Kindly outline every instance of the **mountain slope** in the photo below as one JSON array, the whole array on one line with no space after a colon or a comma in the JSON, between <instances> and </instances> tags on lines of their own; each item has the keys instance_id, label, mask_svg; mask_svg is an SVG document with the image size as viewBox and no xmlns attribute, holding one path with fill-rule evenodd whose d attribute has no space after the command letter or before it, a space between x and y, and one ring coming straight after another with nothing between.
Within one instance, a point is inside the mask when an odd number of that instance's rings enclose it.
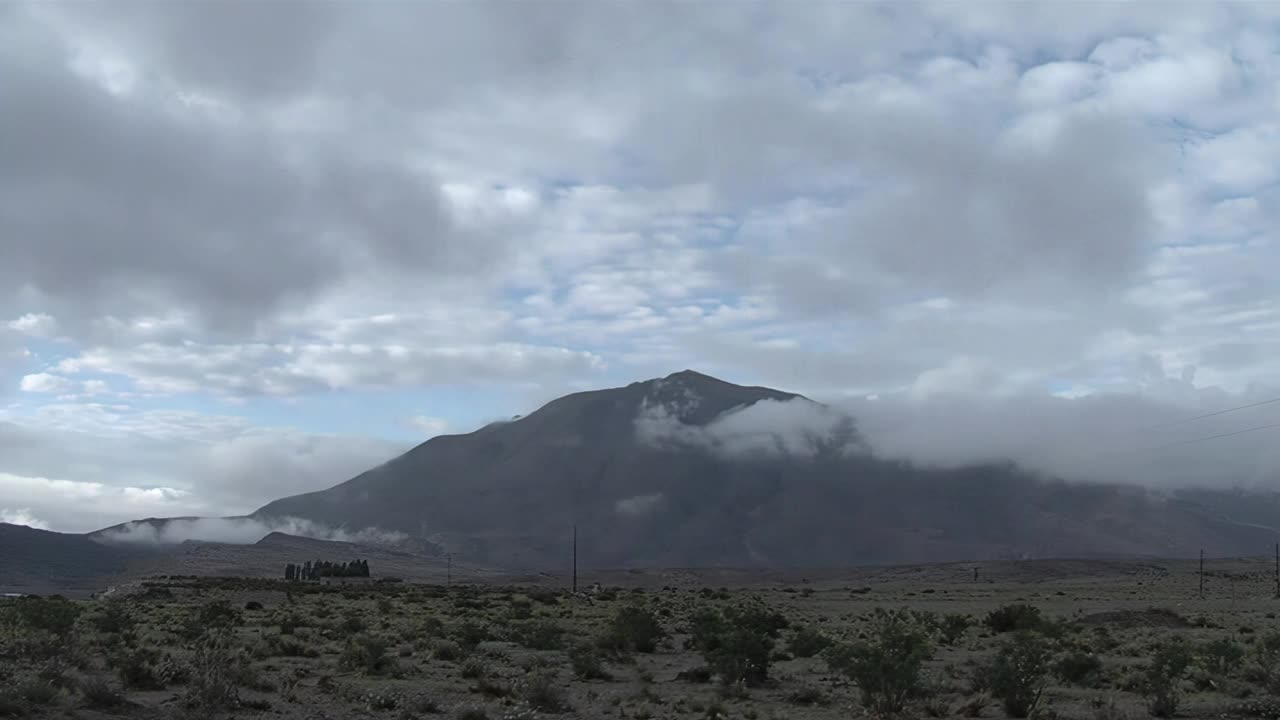
<instances>
[{"instance_id":1,"label":"mountain slope","mask_svg":"<svg viewBox=\"0 0 1280 720\"><path fill-rule=\"evenodd\" d=\"M50 589L62 591L70 589L96 589L108 579L123 571L131 563L143 556L136 548L108 546L95 542L84 535L66 534L9 524L0 523L0 588L40 593Z\"/></svg>"},{"instance_id":2,"label":"mountain slope","mask_svg":"<svg viewBox=\"0 0 1280 720\"><path fill-rule=\"evenodd\" d=\"M401 456L333 488L272 502L253 515L261 519L296 517L354 531L373 526L426 539L478 563L507 567L553 567L566 562L572 527L577 525L583 566L834 566L1020 557L1189 556L1203 548L1214 554L1259 554L1277 536L1273 528L1234 520L1228 506L1205 497L1167 497L1137 488L1061 483L998 464L951 470L921 468L876 458L862 447L850 421L798 395L762 388L737 386L690 370L657 380L565 396L514 422L493 424L468 435L435 437Z\"/></svg>"}]
</instances>

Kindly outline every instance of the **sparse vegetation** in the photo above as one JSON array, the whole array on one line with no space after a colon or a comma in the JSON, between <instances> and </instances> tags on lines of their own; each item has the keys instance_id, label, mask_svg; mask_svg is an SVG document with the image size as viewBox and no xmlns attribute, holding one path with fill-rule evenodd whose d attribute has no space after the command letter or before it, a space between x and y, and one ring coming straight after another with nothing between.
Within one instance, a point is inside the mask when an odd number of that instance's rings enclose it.
<instances>
[{"instance_id":1,"label":"sparse vegetation","mask_svg":"<svg viewBox=\"0 0 1280 720\"><path fill-rule=\"evenodd\" d=\"M1280 635L1264 620L1270 604L1234 614L1220 605L1187 613L1208 618L1197 625L1165 611L1133 609L1127 589L1113 592L1128 605L1073 614L1071 593L983 588L982 599L968 599L935 576L924 589L905 583L855 596L818 586L815 592L662 589L639 593L617 588L612 602L523 589L348 586L292 583L292 600L259 581L240 579L175 580L107 601L40 600L29 605L0 601L0 717L40 718L76 712L142 716L133 703L160 718L262 714L305 717L319 707L332 716L375 716L401 720L464 716L469 710L497 720L572 713L583 717L776 718L841 715L850 704L863 703L871 716L1091 718L1110 720L1144 715L1274 717L1279 706L1271 693L1280 664ZM911 606L914 597L947 598L956 613ZM996 633L992 627L1032 626L1038 629ZM822 676L823 664L849 681ZM1093 602L1108 589L1088 586ZM244 611L251 598L264 607Z\"/></svg>"}]
</instances>

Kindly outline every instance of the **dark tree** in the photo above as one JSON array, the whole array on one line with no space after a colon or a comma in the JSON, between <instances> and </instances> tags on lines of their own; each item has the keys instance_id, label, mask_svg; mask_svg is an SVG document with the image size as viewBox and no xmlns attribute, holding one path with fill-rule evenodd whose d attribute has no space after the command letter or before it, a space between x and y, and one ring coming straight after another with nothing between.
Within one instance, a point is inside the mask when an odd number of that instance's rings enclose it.
<instances>
[{"instance_id":1,"label":"dark tree","mask_svg":"<svg viewBox=\"0 0 1280 720\"><path fill-rule=\"evenodd\" d=\"M285 572L285 578L287 581L291 581L295 579L296 573L296 569L294 564L290 563L286 565Z\"/></svg>"}]
</instances>

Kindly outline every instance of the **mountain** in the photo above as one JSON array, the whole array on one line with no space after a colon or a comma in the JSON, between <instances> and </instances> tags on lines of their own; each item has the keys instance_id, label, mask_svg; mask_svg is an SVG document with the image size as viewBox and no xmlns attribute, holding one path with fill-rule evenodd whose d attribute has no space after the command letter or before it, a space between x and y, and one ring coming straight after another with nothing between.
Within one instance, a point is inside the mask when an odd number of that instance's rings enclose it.
<instances>
[{"instance_id":1,"label":"mountain","mask_svg":"<svg viewBox=\"0 0 1280 720\"><path fill-rule=\"evenodd\" d=\"M10 592L15 591L41 593L52 591L96 590L142 555L140 549L120 546L108 546L95 542L84 535L65 534L16 525L0 523L0 588Z\"/></svg>"},{"instance_id":2,"label":"mountain","mask_svg":"<svg viewBox=\"0 0 1280 720\"><path fill-rule=\"evenodd\" d=\"M435 437L396 458L328 490L280 499L251 516L267 523L299 518L353 532L369 528L408 534L477 563L504 567L559 568L568 560L573 527L577 527L579 563L586 567L805 567L1047 557L1192 556L1201 550L1218 555L1262 554L1277 539L1277 528L1255 517L1239 518L1238 503L1211 493L1167 495L1134 487L1061 482L1001 463L954 469L924 468L876 457L862 442L851 419L798 395L760 387L742 387L689 370L660 379L565 396L513 421L492 424L470 434Z\"/></svg>"}]
</instances>

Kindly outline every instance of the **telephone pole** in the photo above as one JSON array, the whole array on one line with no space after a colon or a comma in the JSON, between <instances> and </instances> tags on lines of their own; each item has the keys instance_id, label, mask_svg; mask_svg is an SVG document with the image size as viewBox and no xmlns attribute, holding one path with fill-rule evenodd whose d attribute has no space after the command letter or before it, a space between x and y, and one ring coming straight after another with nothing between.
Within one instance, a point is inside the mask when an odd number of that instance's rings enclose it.
<instances>
[{"instance_id":1,"label":"telephone pole","mask_svg":"<svg viewBox=\"0 0 1280 720\"><path fill-rule=\"evenodd\" d=\"M451 573L452 563L452 554L448 552L447 557L447 586L451 586L451 579L452 571Z\"/></svg>"},{"instance_id":2,"label":"telephone pole","mask_svg":"<svg viewBox=\"0 0 1280 720\"><path fill-rule=\"evenodd\" d=\"M1204 549L1200 549L1199 576L1199 594L1200 598L1204 598Z\"/></svg>"},{"instance_id":3,"label":"telephone pole","mask_svg":"<svg viewBox=\"0 0 1280 720\"><path fill-rule=\"evenodd\" d=\"M573 564L572 571L572 591L576 594L578 589L577 544L577 529L576 524L573 527L573 543L572 560Z\"/></svg>"},{"instance_id":4,"label":"telephone pole","mask_svg":"<svg viewBox=\"0 0 1280 720\"><path fill-rule=\"evenodd\" d=\"M1276 598L1280 599L1280 541L1275 546L1275 564Z\"/></svg>"}]
</instances>

